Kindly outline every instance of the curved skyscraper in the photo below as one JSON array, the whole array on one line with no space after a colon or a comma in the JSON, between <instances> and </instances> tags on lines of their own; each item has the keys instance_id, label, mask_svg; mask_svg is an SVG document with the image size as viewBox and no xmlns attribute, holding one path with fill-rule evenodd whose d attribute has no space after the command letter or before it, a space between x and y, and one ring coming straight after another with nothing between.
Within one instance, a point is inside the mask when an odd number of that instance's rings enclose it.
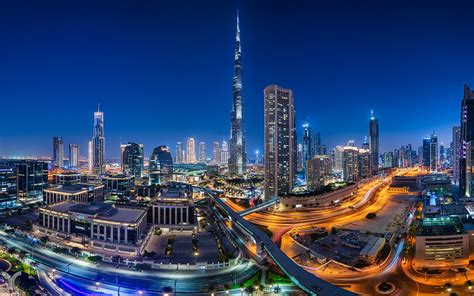
<instances>
[{"instance_id":1,"label":"curved skyscraper","mask_svg":"<svg viewBox=\"0 0 474 296\"><path fill-rule=\"evenodd\" d=\"M242 81L241 47L240 39L239 17L237 13L236 41L234 65L233 86L233 100L231 116L230 150L230 155L228 163L229 167L229 175L244 175L247 161L246 156L245 141L243 123L243 112Z\"/></svg>"},{"instance_id":2,"label":"curved skyscraper","mask_svg":"<svg viewBox=\"0 0 474 296\"><path fill-rule=\"evenodd\" d=\"M149 163L149 185L156 184L160 184L164 182L172 181L173 171L173 160L172 156L168 147L164 145L155 147L150 158Z\"/></svg>"},{"instance_id":3,"label":"curved skyscraper","mask_svg":"<svg viewBox=\"0 0 474 296\"><path fill-rule=\"evenodd\" d=\"M121 144L122 156L122 170L124 174L129 175L133 175L137 179L141 178L143 175L144 152L144 148L143 144L139 144L130 142L127 144Z\"/></svg>"},{"instance_id":4,"label":"curved skyscraper","mask_svg":"<svg viewBox=\"0 0 474 296\"><path fill-rule=\"evenodd\" d=\"M97 112L94 112L94 125L92 142L93 146L93 163L92 161L93 168L93 172L98 175L101 175L105 170L105 155L104 157L105 149L105 145L104 122L104 113L99 111L99 106Z\"/></svg>"}]
</instances>

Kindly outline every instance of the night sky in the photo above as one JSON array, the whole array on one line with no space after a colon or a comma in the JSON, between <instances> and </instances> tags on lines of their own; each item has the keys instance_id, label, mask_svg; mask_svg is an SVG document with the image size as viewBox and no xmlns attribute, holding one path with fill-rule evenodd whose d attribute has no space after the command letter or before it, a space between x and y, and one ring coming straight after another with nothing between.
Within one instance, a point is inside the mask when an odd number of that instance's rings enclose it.
<instances>
[{"instance_id":1,"label":"night sky","mask_svg":"<svg viewBox=\"0 0 474 296\"><path fill-rule=\"evenodd\" d=\"M322 141L330 147L346 143L351 138L360 146L367 132L370 109L374 109L380 125L381 153L410 143L415 147L420 146L423 137L435 130L447 146L451 140L451 127L459 122L460 105L465 82L474 87L474 1L239 1L53 1L33 1L5 0L0 2L0 99L1 103L0 156L52 155L52 136L63 136L65 144L78 143L85 156L87 140L92 136L93 113L99 101L105 115L106 157L119 157L119 141L144 143L147 158L155 146L166 144L174 150L175 142L191 136L207 142L208 156L211 156L212 142L229 137L236 8L240 8L244 77L244 114L249 158L253 158L255 149L263 150L263 88L274 83L294 90L299 139L304 121L321 132Z\"/></svg>"}]
</instances>

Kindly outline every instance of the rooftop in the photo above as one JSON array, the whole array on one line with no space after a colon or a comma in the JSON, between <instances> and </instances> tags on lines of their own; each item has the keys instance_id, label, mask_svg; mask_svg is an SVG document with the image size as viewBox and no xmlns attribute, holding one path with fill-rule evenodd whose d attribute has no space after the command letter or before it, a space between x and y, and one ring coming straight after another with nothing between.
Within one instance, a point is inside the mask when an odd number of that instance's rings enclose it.
<instances>
[{"instance_id":1,"label":"rooftop","mask_svg":"<svg viewBox=\"0 0 474 296\"><path fill-rule=\"evenodd\" d=\"M458 217L442 216L443 217L426 218L422 219L419 223L417 229L417 236L444 236L449 235L464 234L465 232L461 219Z\"/></svg>"}]
</instances>

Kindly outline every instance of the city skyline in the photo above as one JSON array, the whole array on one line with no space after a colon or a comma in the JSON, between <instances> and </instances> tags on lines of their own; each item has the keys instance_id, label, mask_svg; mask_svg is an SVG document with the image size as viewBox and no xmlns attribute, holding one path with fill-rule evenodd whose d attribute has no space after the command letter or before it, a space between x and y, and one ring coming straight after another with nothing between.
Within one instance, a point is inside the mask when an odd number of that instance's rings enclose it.
<instances>
[{"instance_id":1,"label":"city skyline","mask_svg":"<svg viewBox=\"0 0 474 296\"><path fill-rule=\"evenodd\" d=\"M176 142L191 137L209 143L224 138L228 140L232 91L232 68L234 47L236 6L232 4L219 4L220 15L212 14L195 28L192 22L200 14L191 12L191 8L205 11L211 3L196 7L191 5L175 20L154 18L137 9L125 23L118 22L116 10L104 16L112 25L100 25L96 34L88 26L84 31L62 36L64 31L48 32L47 28L61 21L54 17L40 24L38 30L26 36L26 42L45 37L45 42L34 54L13 38L10 49L1 56L8 58L6 72L2 74L0 96L11 99L5 101L5 107L12 111L5 115L6 128L0 137L0 156L51 156L50 142L53 136L62 137L66 145L73 143L85 148L91 132L90 114L99 101L107 117L105 129L107 142L105 154L107 158L118 158L120 143L133 142L144 143L146 158L157 145L175 146ZM366 123L372 108L380 121L380 153L393 150L402 142L420 146L423 138L435 130L439 137L439 142L450 143L452 126L459 125L458 102L461 98L464 82L473 85L473 74L468 71L472 62L470 55L456 45L472 41L464 40L466 16L462 11L468 3L453 8L436 2L423 16L427 24L416 24L424 35L424 41L452 41L456 55L447 57L442 45L430 52L432 59L403 61L413 55L421 54L422 48L410 53L402 42L412 40L417 34L405 34L404 28L399 28L403 3L394 7L394 15L385 21L373 18L392 34L388 37L382 37L356 16L361 13L357 8L351 19L356 26L347 33L343 32L348 24L327 28L323 24L336 9L333 5L319 3L305 7L321 9L321 18L314 18L300 8L288 7L283 4L272 14L264 11L263 6L244 1L240 5L240 25L244 36L245 104L247 154L252 158L255 150L263 151L263 88L272 82L294 90L295 96L297 134L301 135L302 123L309 122L314 131L319 131L328 149L354 139L359 147L367 133ZM199 94L209 94L209 99L201 99L188 110L184 107L178 123L163 112L155 122L151 111L162 105L174 110L189 103L187 90L177 89L175 83L169 84L164 72L177 79L178 72L187 70L184 76L180 74L179 79L196 87ZM127 40L136 42L136 47L128 47L117 40L118 36L112 35L72 61L68 60L72 44L82 44L88 38L100 38L101 34L116 33L119 28L137 33L136 38L126 34ZM31 135L29 128L34 120L34 110L26 110L21 124L14 124L13 116L23 107L18 101L27 101L32 107L44 104L54 115L44 119L45 125ZM319 42L306 43L301 58L293 54L300 53L285 46L272 49L272 57L263 56L269 48L263 41L263 35L272 40L286 37L297 45L308 38L316 38ZM156 33L167 38L169 46L157 47L157 43L149 43L140 31L145 29L135 18L142 13L144 18L154 24L146 29L147 34ZM184 65L198 54L202 55L205 64L216 64L211 70L201 68L205 77L196 78L195 71ZM274 19L284 14L284 9L288 9L290 18L300 18L312 25L314 33ZM122 107L126 100L138 98L140 113L132 120L122 120L129 115L129 110ZM370 91L355 73L363 61L367 62L367 79L375 79ZM389 64L386 72L387 80L376 79L375 72L382 70L377 64L390 58L402 64L398 65ZM403 77L409 69L413 69L413 62L419 63L415 74L425 78L417 86ZM173 31L158 31L160 21L177 22L185 18L190 18ZM327 35L343 37L347 51L332 55L326 51L340 43ZM427 103L433 106L430 114L441 114L434 122L420 120ZM190 37L191 46L172 54L171 50L183 44L173 35ZM443 31L435 30L441 21L445 21L456 11L460 16ZM56 45L53 39L59 35L65 38L63 54L49 50ZM79 17L69 5L57 7L72 18L69 25L75 24ZM98 54L98 66L80 65L80 61L94 54ZM116 44L119 55L104 57L102 51ZM54 68L76 67L80 75L67 71L59 77ZM81 74L96 70L112 78L104 80L94 75L88 78ZM271 71L273 56L283 63L281 71ZM91 14L91 23L99 24L99 13L107 7L101 7ZM355 59L359 60L346 67L337 62L338 58ZM381 49L361 53L379 39ZM161 59L162 54L176 62L174 70ZM367 33L367 40L359 44L352 36ZM24 25L12 21L11 30L25 30ZM165 8L174 11L177 6L160 4L151 9ZM351 108L334 108L332 103L337 100ZM38 17L32 10L25 10L23 17ZM406 98L407 104L390 104L398 98ZM273 20L274 31L260 22ZM390 46L406 49L395 56ZM80 102L78 110L71 111L71 102ZM402 122L394 107L406 113ZM342 71L344 79L334 79L336 71ZM203 31L210 29L215 37L203 36ZM414 18L413 11L403 16L411 22ZM338 89L335 83L328 83L328 78L345 86ZM37 80L34 75L41 70L43 79ZM349 13L349 5L344 5L341 13ZM396 79L398 85L387 85L387 81ZM140 76L140 82L130 78L131 74ZM132 79L127 90L121 84ZM445 10L442 20L434 18ZM375 5L372 12L378 12L382 7ZM145 56L142 60L136 56L140 51ZM390 89L391 93L381 92L382 87ZM35 148L28 144L30 140L36 141ZM7 7L13 12L20 8L13 6ZM309 54L311 49L318 49L315 54ZM116 69L118 64L123 64L124 68ZM256 13L263 19L256 21ZM314 65L315 73L308 72ZM27 88L19 89L19 83ZM202 117L194 117L197 111ZM52 59L47 64L44 58ZM21 72L27 78L20 78Z\"/></svg>"}]
</instances>

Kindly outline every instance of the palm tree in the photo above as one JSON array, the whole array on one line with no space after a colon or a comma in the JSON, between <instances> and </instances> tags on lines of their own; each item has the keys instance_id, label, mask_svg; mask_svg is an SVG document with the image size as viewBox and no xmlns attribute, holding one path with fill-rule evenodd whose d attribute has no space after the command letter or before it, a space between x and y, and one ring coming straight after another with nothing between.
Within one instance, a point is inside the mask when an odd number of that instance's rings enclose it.
<instances>
[{"instance_id":1,"label":"palm tree","mask_svg":"<svg viewBox=\"0 0 474 296\"><path fill-rule=\"evenodd\" d=\"M278 285L273 288L273 292L278 295L279 294L280 294L282 290L280 286L277 284Z\"/></svg>"}]
</instances>

